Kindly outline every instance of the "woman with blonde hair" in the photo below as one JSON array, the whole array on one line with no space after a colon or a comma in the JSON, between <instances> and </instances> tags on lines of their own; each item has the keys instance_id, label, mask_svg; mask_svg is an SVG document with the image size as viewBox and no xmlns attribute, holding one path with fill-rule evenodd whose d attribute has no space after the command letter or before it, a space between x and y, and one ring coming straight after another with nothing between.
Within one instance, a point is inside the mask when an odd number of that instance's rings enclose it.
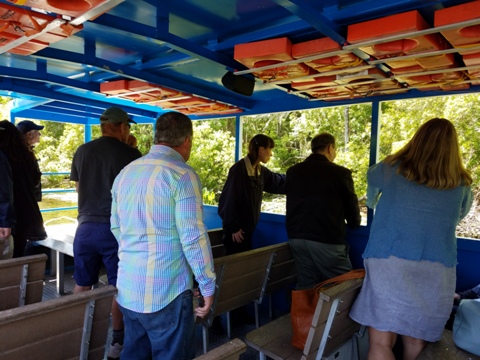
<instances>
[{"instance_id":1,"label":"woman with blonde hair","mask_svg":"<svg viewBox=\"0 0 480 360\"><path fill-rule=\"evenodd\" d=\"M471 206L473 197L471 189L472 178L462 163L456 131L451 122L445 119L435 118L423 124L408 143L396 153L388 156L381 162L371 167L368 172L367 206L376 209L370 232L370 236L363 256L366 273L364 284L350 314L354 320L369 327L369 360L386 360L395 359L392 349L399 334L403 341L403 360L414 360L427 343L439 340L449 316L455 291L457 254L455 229L458 224L467 214Z\"/></svg>"}]
</instances>

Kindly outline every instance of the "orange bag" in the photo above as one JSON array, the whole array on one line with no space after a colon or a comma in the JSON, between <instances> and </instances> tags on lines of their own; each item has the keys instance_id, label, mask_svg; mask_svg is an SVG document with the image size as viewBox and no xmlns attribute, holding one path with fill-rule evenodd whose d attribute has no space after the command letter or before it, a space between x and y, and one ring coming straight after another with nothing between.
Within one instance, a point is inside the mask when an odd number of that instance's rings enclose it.
<instances>
[{"instance_id":1,"label":"orange bag","mask_svg":"<svg viewBox=\"0 0 480 360\"><path fill-rule=\"evenodd\" d=\"M309 330L311 326L313 317L319 298L319 293L330 286L325 285L333 286L341 283L347 280L359 278L363 278L365 275L365 269L356 269L336 277L324 281L309 289L301 290L292 290L292 294L291 317L293 334L292 339L292 345L302 350L304 349Z\"/></svg>"}]
</instances>

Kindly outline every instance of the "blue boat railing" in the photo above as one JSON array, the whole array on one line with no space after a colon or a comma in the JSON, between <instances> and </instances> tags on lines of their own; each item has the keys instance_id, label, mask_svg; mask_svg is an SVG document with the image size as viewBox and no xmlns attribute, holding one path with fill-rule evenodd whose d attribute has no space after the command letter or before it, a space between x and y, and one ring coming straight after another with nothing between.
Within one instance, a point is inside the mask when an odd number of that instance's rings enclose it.
<instances>
[{"instance_id":1,"label":"blue boat railing","mask_svg":"<svg viewBox=\"0 0 480 360\"><path fill-rule=\"evenodd\" d=\"M56 193L69 193L76 192L76 189L44 189L46 190L42 190L42 195L44 195ZM72 210L78 209L78 206L69 206L65 207L59 207L44 209L39 210L43 213L59 211L63 211ZM41 176L47 176L66 175L70 175L70 172L45 172L41 174L43 175Z\"/></svg>"}]
</instances>

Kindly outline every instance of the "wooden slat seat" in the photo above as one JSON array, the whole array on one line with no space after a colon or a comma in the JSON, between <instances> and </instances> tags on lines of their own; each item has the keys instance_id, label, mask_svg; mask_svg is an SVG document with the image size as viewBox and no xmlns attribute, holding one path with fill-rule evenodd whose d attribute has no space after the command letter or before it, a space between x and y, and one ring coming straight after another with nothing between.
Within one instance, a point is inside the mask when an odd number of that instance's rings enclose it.
<instances>
[{"instance_id":1,"label":"wooden slat seat","mask_svg":"<svg viewBox=\"0 0 480 360\"><path fill-rule=\"evenodd\" d=\"M43 289L43 282L45 273L46 261L48 256L43 254L10 259L0 260L0 311L38 302L42 301Z\"/></svg>"},{"instance_id":2,"label":"wooden slat seat","mask_svg":"<svg viewBox=\"0 0 480 360\"><path fill-rule=\"evenodd\" d=\"M355 334L360 330L360 325L351 319L348 314L364 280L362 279L353 279L332 287L320 293L318 301L304 349L300 350L291 345L292 329L290 313L246 334L246 343L260 352L260 359L266 359L266 355L275 360L291 359L298 359L306 360L313 359L322 359L338 350L341 346L352 340L351 353L351 359L358 358Z\"/></svg>"},{"instance_id":3,"label":"wooden slat seat","mask_svg":"<svg viewBox=\"0 0 480 360\"><path fill-rule=\"evenodd\" d=\"M195 358L195 360L238 360L240 355L246 351L247 346L244 342L237 338L211 350L205 354Z\"/></svg>"},{"instance_id":4,"label":"wooden slat seat","mask_svg":"<svg viewBox=\"0 0 480 360\"><path fill-rule=\"evenodd\" d=\"M97 360L104 359L106 342L109 328L111 306L113 297L117 290L112 285L77 294L66 296L0 312L0 359L5 360L13 360L33 358L37 360L65 360L82 359Z\"/></svg>"},{"instance_id":5,"label":"wooden slat seat","mask_svg":"<svg viewBox=\"0 0 480 360\"><path fill-rule=\"evenodd\" d=\"M217 276L215 297L210 314L203 323L203 338L204 354L208 349L208 333L207 329L212 323L214 317L227 313L227 334L230 338L230 318L228 313L233 310L241 307L254 301L261 302L267 279L267 275L272 263L275 251L279 245L274 245L227 256L220 257L214 259L214 265ZM256 322L258 327L258 314L256 314Z\"/></svg>"},{"instance_id":6,"label":"wooden slat seat","mask_svg":"<svg viewBox=\"0 0 480 360\"><path fill-rule=\"evenodd\" d=\"M284 289L288 290L288 286L295 284L297 281L297 272L293 255L290 246L288 242L285 242L278 244L275 250L272 266L269 272L264 293L268 297L269 307L269 317L272 318L272 293ZM258 305L256 302L255 304L256 308Z\"/></svg>"},{"instance_id":7,"label":"wooden slat seat","mask_svg":"<svg viewBox=\"0 0 480 360\"><path fill-rule=\"evenodd\" d=\"M452 331L445 329L443 333L442 338L440 341L428 344L417 358L417 360L480 360L480 356L474 355L461 349L456 346L453 340L453 336ZM479 334L479 340L480 338L480 332Z\"/></svg>"},{"instance_id":8,"label":"wooden slat seat","mask_svg":"<svg viewBox=\"0 0 480 360\"><path fill-rule=\"evenodd\" d=\"M275 253L272 266L268 276L265 292L269 294L278 290L286 288L289 285L296 283L297 279L297 273L293 255L290 246L287 241L279 244L275 250Z\"/></svg>"}]
</instances>

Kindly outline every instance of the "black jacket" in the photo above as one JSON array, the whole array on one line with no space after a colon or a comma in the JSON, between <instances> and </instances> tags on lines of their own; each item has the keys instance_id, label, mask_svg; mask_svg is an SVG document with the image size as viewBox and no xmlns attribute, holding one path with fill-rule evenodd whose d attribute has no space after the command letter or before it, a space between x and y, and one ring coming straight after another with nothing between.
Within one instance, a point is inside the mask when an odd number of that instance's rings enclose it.
<instances>
[{"instance_id":1,"label":"black jacket","mask_svg":"<svg viewBox=\"0 0 480 360\"><path fill-rule=\"evenodd\" d=\"M354 185L350 170L329 161L323 154L312 154L304 161L291 167L287 171L286 189L287 199L286 226L289 239L305 239L330 244L346 244L346 221L349 226L354 227L359 225L361 220L357 196L354 191Z\"/></svg>"},{"instance_id":2,"label":"black jacket","mask_svg":"<svg viewBox=\"0 0 480 360\"><path fill-rule=\"evenodd\" d=\"M13 180L11 168L7 158L0 149L0 227L5 228L12 228L15 222L15 218L13 200Z\"/></svg>"},{"instance_id":3,"label":"black jacket","mask_svg":"<svg viewBox=\"0 0 480 360\"><path fill-rule=\"evenodd\" d=\"M245 159L241 159L230 168L228 176L219 200L218 213L223 221L223 228L226 233L236 233L241 229L251 234L255 228L260 216L263 191L271 193L281 194L285 194L285 175L275 173L262 166L261 171L259 176L249 176L246 164Z\"/></svg>"},{"instance_id":4,"label":"black jacket","mask_svg":"<svg viewBox=\"0 0 480 360\"><path fill-rule=\"evenodd\" d=\"M39 185L41 178L41 174L36 165L36 161L33 156L29 159L21 162L10 162L13 178L13 184L14 206L16 218L16 224L13 233L14 237L17 236L33 241L46 239L47 235L43 224L43 220L35 194L35 188Z\"/></svg>"}]
</instances>

